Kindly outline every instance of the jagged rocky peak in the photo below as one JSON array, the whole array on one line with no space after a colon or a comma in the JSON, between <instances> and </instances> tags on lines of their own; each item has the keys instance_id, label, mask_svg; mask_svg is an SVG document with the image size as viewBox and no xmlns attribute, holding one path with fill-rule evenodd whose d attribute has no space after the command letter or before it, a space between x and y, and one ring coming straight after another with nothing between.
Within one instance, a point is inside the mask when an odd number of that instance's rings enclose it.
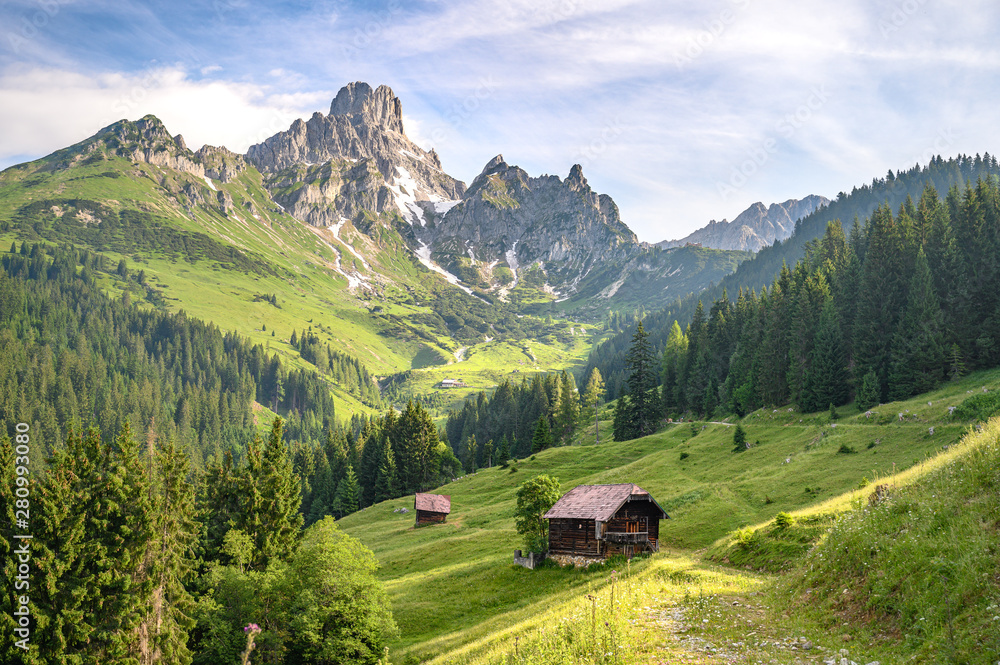
<instances>
[{"instance_id":1,"label":"jagged rocky peak","mask_svg":"<svg viewBox=\"0 0 1000 665\"><path fill-rule=\"evenodd\" d=\"M442 172L440 159L434 150L425 151L406 136L403 127L401 102L387 85L374 88L363 82L354 82L341 89L331 103L329 116L316 111L308 120L298 119L285 131L249 148L246 159L265 174L265 183L275 200L303 221L320 226L335 225L345 218L352 219L366 210L378 214L396 211L412 224L425 224L423 203L432 204L456 201L465 193L465 184Z\"/></svg>"},{"instance_id":2,"label":"jagged rocky peak","mask_svg":"<svg viewBox=\"0 0 1000 665\"><path fill-rule=\"evenodd\" d=\"M565 182L575 191L579 191L590 190L586 179L583 175L582 166L579 164L575 164L571 169L569 174Z\"/></svg>"},{"instance_id":3,"label":"jagged rocky peak","mask_svg":"<svg viewBox=\"0 0 1000 665\"><path fill-rule=\"evenodd\" d=\"M522 168L507 163L500 154L488 162L466 192L461 205L450 209L435 225L424 230L420 237L431 244L445 265L458 264L471 258L487 266L504 265L519 275L525 270L542 269L547 287L562 295L575 292L581 281L599 265L625 261L637 247L636 236L620 219L617 207L610 197L596 194L588 184L579 165L574 166L565 180L553 175L531 177Z\"/></svg>"},{"instance_id":4,"label":"jagged rocky peak","mask_svg":"<svg viewBox=\"0 0 1000 665\"><path fill-rule=\"evenodd\" d=\"M206 176L220 181L224 183L229 183L248 168L248 164L242 155L229 150L224 147L205 145L194 153L204 167Z\"/></svg>"},{"instance_id":5,"label":"jagged rocky peak","mask_svg":"<svg viewBox=\"0 0 1000 665\"><path fill-rule=\"evenodd\" d=\"M766 206L760 201L752 204L731 222L724 219L720 221L712 220L704 227L682 239L659 242L657 246L664 248L680 246L690 243L713 248L752 251L757 251L778 241L787 239L794 231L796 221L830 202L827 198L817 195L810 195L800 199L790 199L782 203L776 203Z\"/></svg>"},{"instance_id":6,"label":"jagged rocky peak","mask_svg":"<svg viewBox=\"0 0 1000 665\"><path fill-rule=\"evenodd\" d=\"M386 131L393 131L405 135L402 119L401 103L388 86L382 85L373 90L369 84L364 82L354 82L342 88L332 102L329 115L334 116L349 116L353 122L363 122L384 127Z\"/></svg>"}]
</instances>

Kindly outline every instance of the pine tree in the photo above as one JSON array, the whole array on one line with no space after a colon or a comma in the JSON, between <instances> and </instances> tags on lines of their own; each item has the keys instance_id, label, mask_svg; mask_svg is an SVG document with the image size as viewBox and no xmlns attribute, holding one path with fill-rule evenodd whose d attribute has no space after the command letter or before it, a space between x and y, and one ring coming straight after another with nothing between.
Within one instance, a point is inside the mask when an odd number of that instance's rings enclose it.
<instances>
[{"instance_id":1,"label":"pine tree","mask_svg":"<svg viewBox=\"0 0 1000 665\"><path fill-rule=\"evenodd\" d=\"M139 642L145 645L142 662L169 665L188 665L193 657L187 645L189 633L195 626L193 615L195 603L183 584L195 566L193 557L199 531L196 519L195 488L188 480L189 468L187 455L171 440L155 453L156 490L154 497L156 534L151 554L153 561L150 569L154 571L155 601L140 633L146 639Z\"/></svg>"},{"instance_id":2,"label":"pine tree","mask_svg":"<svg viewBox=\"0 0 1000 665\"><path fill-rule=\"evenodd\" d=\"M384 441L382 446L376 478L374 492L374 502L376 503L398 497L399 495L397 469L393 453L388 441Z\"/></svg>"},{"instance_id":3,"label":"pine tree","mask_svg":"<svg viewBox=\"0 0 1000 665\"><path fill-rule=\"evenodd\" d=\"M739 425L738 423L734 432L733 440L735 451L739 452L747 448L746 441L746 434L740 423Z\"/></svg>"},{"instance_id":4,"label":"pine tree","mask_svg":"<svg viewBox=\"0 0 1000 665\"><path fill-rule=\"evenodd\" d=\"M552 446L552 440L546 416L542 415L538 419L534 435L532 439L532 444L531 453L537 453Z\"/></svg>"},{"instance_id":5,"label":"pine tree","mask_svg":"<svg viewBox=\"0 0 1000 665\"><path fill-rule=\"evenodd\" d=\"M909 251L904 233L905 229L894 219L890 209L883 204L873 213L865 229L868 246L863 264L862 279L854 331L855 376L861 378L873 371L878 381L879 395L875 402L879 404L887 393L892 341L900 312L904 307L906 264Z\"/></svg>"},{"instance_id":6,"label":"pine tree","mask_svg":"<svg viewBox=\"0 0 1000 665\"><path fill-rule=\"evenodd\" d=\"M509 442L505 433L501 439L498 456L498 463L502 465L506 465L510 459L511 456Z\"/></svg>"},{"instance_id":7,"label":"pine tree","mask_svg":"<svg viewBox=\"0 0 1000 665\"><path fill-rule=\"evenodd\" d=\"M556 417L556 423L558 434L557 439L561 442L566 442L571 439L579 416L579 402L571 379L568 373L564 369L560 375L560 383L559 398Z\"/></svg>"},{"instance_id":8,"label":"pine tree","mask_svg":"<svg viewBox=\"0 0 1000 665\"><path fill-rule=\"evenodd\" d=\"M493 464L494 446L492 439L490 439L484 444L483 449L483 462L487 468L492 468Z\"/></svg>"},{"instance_id":9,"label":"pine tree","mask_svg":"<svg viewBox=\"0 0 1000 665\"><path fill-rule=\"evenodd\" d=\"M207 471L200 501L200 511L205 524L204 545L204 556L206 560L213 560L217 558L221 549L226 532L230 529L231 523L239 519L241 511L240 479L234 465L232 452L228 450L223 454L221 462L213 463Z\"/></svg>"},{"instance_id":10,"label":"pine tree","mask_svg":"<svg viewBox=\"0 0 1000 665\"><path fill-rule=\"evenodd\" d=\"M629 439L647 435L654 431L660 408L654 389L656 384L654 356L641 320L637 326L629 352L626 357L626 366L629 372L627 409L625 416L628 423L624 433Z\"/></svg>"},{"instance_id":11,"label":"pine tree","mask_svg":"<svg viewBox=\"0 0 1000 665\"><path fill-rule=\"evenodd\" d=\"M678 393L680 376L685 365L688 345L687 338L681 329L678 321L674 320L661 361L662 375L662 408L664 413L670 413L678 407L679 402Z\"/></svg>"},{"instance_id":12,"label":"pine tree","mask_svg":"<svg viewBox=\"0 0 1000 665\"><path fill-rule=\"evenodd\" d=\"M289 452L283 440L283 420L276 416L263 456L263 466L259 480L261 498L260 505L260 517L263 528L257 544L262 565L274 558L284 560L291 555L297 545L304 519L299 510L301 502L300 482L294 471Z\"/></svg>"},{"instance_id":13,"label":"pine tree","mask_svg":"<svg viewBox=\"0 0 1000 665\"><path fill-rule=\"evenodd\" d=\"M880 396L881 392L878 378L874 370L870 370L862 379L861 387L858 390L856 398L856 404L859 411L864 411L880 403Z\"/></svg>"},{"instance_id":14,"label":"pine tree","mask_svg":"<svg viewBox=\"0 0 1000 665\"><path fill-rule=\"evenodd\" d=\"M36 515L32 521L34 540L33 563L35 567L33 600L36 625L32 641L40 646L41 662L57 662L59 658L84 662L93 625L86 611L86 603L99 592L93 573L84 566L84 549L99 550L100 541L91 542L86 523L88 480L95 476L94 456L87 453L99 447L99 435L92 431L87 436L92 440L85 446L82 436L71 429L66 436L65 447L48 459L46 477L35 485L32 504Z\"/></svg>"},{"instance_id":15,"label":"pine tree","mask_svg":"<svg viewBox=\"0 0 1000 665\"><path fill-rule=\"evenodd\" d=\"M477 442L474 434L469 436L466 442L465 453L465 462L464 466L466 473L474 473L476 469L477 447Z\"/></svg>"},{"instance_id":16,"label":"pine tree","mask_svg":"<svg viewBox=\"0 0 1000 665\"><path fill-rule=\"evenodd\" d=\"M949 367L948 374L949 380L954 381L965 375L966 371L964 357L961 348L957 343L953 343L950 349L949 356Z\"/></svg>"},{"instance_id":17,"label":"pine tree","mask_svg":"<svg viewBox=\"0 0 1000 665\"><path fill-rule=\"evenodd\" d=\"M633 438L630 418L629 414L630 410L627 403L628 398L627 395L621 395L616 402L613 414L612 434L615 441L625 441Z\"/></svg>"},{"instance_id":18,"label":"pine tree","mask_svg":"<svg viewBox=\"0 0 1000 665\"><path fill-rule=\"evenodd\" d=\"M805 412L816 412L830 404L839 405L846 403L849 399L848 371L846 367L843 341L839 326L838 315L832 300L828 298L821 313L809 366L806 372L801 398L799 402L800 408Z\"/></svg>"},{"instance_id":19,"label":"pine tree","mask_svg":"<svg viewBox=\"0 0 1000 665\"><path fill-rule=\"evenodd\" d=\"M599 443L599 424L597 414L597 408L604 398L605 392L605 388L603 379L599 369L594 368L591 373L586 385L584 393L582 397L581 420L584 424L588 424L593 417L595 425L595 443Z\"/></svg>"},{"instance_id":20,"label":"pine tree","mask_svg":"<svg viewBox=\"0 0 1000 665\"><path fill-rule=\"evenodd\" d=\"M922 249L918 253L909 290L906 309L903 314L892 344L889 396L889 400L903 400L932 389L943 379L945 358L943 323L941 311L934 291L932 278L925 254Z\"/></svg>"},{"instance_id":21,"label":"pine tree","mask_svg":"<svg viewBox=\"0 0 1000 665\"><path fill-rule=\"evenodd\" d=\"M338 517L342 517L357 511L359 507L359 496L360 490L357 478L351 466L349 465L345 474L339 483L334 501L334 509L335 513Z\"/></svg>"}]
</instances>

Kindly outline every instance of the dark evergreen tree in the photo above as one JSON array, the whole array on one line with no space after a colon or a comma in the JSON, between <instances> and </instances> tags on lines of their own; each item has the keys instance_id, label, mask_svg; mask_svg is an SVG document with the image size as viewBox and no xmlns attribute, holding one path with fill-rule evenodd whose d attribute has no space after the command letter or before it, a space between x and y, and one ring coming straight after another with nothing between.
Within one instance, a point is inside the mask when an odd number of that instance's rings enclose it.
<instances>
[{"instance_id":1,"label":"dark evergreen tree","mask_svg":"<svg viewBox=\"0 0 1000 665\"><path fill-rule=\"evenodd\" d=\"M294 472L290 454L283 438L283 420L277 416L272 424L271 433L263 455L263 465L257 485L260 492L260 518L263 528L257 546L264 565L274 558L285 560L291 555L297 545L304 520L299 510L301 502L301 493L299 480Z\"/></svg>"},{"instance_id":2,"label":"dark evergreen tree","mask_svg":"<svg viewBox=\"0 0 1000 665\"><path fill-rule=\"evenodd\" d=\"M934 289L932 277L925 254L921 249L917 257L907 299L907 305L892 343L889 396L889 400L902 400L930 390L941 382L944 376L945 360L944 335L942 315Z\"/></svg>"},{"instance_id":3,"label":"dark evergreen tree","mask_svg":"<svg viewBox=\"0 0 1000 665\"><path fill-rule=\"evenodd\" d=\"M195 486L188 482L189 466L187 456L173 441L169 442L153 453L154 481L153 504L155 508L155 535L148 568L152 573L155 588L151 610L140 630L141 662L146 663L160 663L164 665L188 665L193 658L188 645L189 634L196 624L193 616L195 603L184 584L190 580L194 567L194 554L199 532L196 516Z\"/></svg>"},{"instance_id":4,"label":"dark evergreen tree","mask_svg":"<svg viewBox=\"0 0 1000 665\"><path fill-rule=\"evenodd\" d=\"M878 378L874 370L871 370L862 377L862 381L856 397L856 404L859 411L864 411L880 403L880 395L881 391Z\"/></svg>"},{"instance_id":5,"label":"dark evergreen tree","mask_svg":"<svg viewBox=\"0 0 1000 665\"><path fill-rule=\"evenodd\" d=\"M532 442L531 453L537 453L552 446L553 442L551 436L547 417L543 415L538 418Z\"/></svg>"},{"instance_id":6,"label":"dark evergreen tree","mask_svg":"<svg viewBox=\"0 0 1000 665\"><path fill-rule=\"evenodd\" d=\"M397 469L393 453L388 441L384 441L379 458L379 462L374 491L374 502L376 503L400 496L398 485Z\"/></svg>"},{"instance_id":7,"label":"dark evergreen tree","mask_svg":"<svg viewBox=\"0 0 1000 665\"><path fill-rule=\"evenodd\" d=\"M504 465L510 460L511 456L509 443L506 434L501 439L498 455L498 463Z\"/></svg>"},{"instance_id":8,"label":"dark evergreen tree","mask_svg":"<svg viewBox=\"0 0 1000 665\"><path fill-rule=\"evenodd\" d=\"M632 346L626 358L626 366L629 372L628 385L628 398L623 407L620 399L618 407L622 409L621 434L628 439L636 438L647 435L653 432L659 419L660 405L658 397L655 393L657 365L646 333L640 320L632 339ZM620 419L616 409L616 422Z\"/></svg>"},{"instance_id":9,"label":"dark evergreen tree","mask_svg":"<svg viewBox=\"0 0 1000 665\"><path fill-rule=\"evenodd\" d=\"M740 424L737 423L733 438L734 447L737 452L747 449L746 440L746 435L745 431Z\"/></svg>"},{"instance_id":10,"label":"dark evergreen tree","mask_svg":"<svg viewBox=\"0 0 1000 665\"><path fill-rule=\"evenodd\" d=\"M334 514L339 518L357 511L359 507L359 498L360 490L356 475L353 470L353 468L349 465L344 476L338 485L334 501Z\"/></svg>"},{"instance_id":11,"label":"dark evergreen tree","mask_svg":"<svg viewBox=\"0 0 1000 665\"><path fill-rule=\"evenodd\" d=\"M799 402L802 412L816 412L832 404L841 405L849 402L849 376L845 361L846 356L845 347L839 326L837 311L832 299L827 299L820 316L810 363L807 369L801 398Z\"/></svg>"}]
</instances>

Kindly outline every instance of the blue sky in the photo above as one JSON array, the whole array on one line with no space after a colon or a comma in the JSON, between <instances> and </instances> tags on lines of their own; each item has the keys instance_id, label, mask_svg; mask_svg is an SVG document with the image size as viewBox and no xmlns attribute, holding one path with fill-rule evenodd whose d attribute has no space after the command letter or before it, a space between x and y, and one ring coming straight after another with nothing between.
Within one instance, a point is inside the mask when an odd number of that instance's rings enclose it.
<instances>
[{"instance_id":1,"label":"blue sky","mask_svg":"<svg viewBox=\"0 0 1000 665\"><path fill-rule=\"evenodd\" d=\"M713 219L732 218L755 201L769 203L814 193L830 196L932 156L999 151L1000 6L984 0L816 0L807 3L776 0L513 0L378 0L374 2L223 0L7 0L0 8L0 168L38 157L85 138L115 120L156 114L194 149L207 142L240 151L316 111L326 112L339 87L356 80L389 85L402 100L407 133L420 145L438 150L445 170L469 183L498 152L533 175L551 173L563 177L579 162L594 189L616 199L625 222L648 242L683 236Z\"/></svg>"}]
</instances>

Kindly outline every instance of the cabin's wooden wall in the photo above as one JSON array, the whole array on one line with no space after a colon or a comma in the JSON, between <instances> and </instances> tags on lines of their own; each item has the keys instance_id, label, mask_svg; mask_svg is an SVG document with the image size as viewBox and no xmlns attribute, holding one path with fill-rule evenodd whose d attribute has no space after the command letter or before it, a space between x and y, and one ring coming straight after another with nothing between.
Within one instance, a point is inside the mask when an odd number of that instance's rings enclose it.
<instances>
[{"instance_id":1,"label":"cabin's wooden wall","mask_svg":"<svg viewBox=\"0 0 1000 665\"><path fill-rule=\"evenodd\" d=\"M446 513L418 510L416 512L416 525L419 526L427 524L440 523L445 523L447 514Z\"/></svg>"},{"instance_id":2,"label":"cabin's wooden wall","mask_svg":"<svg viewBox=\"0 0 1000 665\"><path fill-rule=\"evenodd\" d=\"M561 519L549 519L549 552L555 554L565 554L585 556L600 556L602 551L602 542L596 539L594 531L595 527L593 520Z\"/></svg>"}]
</instances>

